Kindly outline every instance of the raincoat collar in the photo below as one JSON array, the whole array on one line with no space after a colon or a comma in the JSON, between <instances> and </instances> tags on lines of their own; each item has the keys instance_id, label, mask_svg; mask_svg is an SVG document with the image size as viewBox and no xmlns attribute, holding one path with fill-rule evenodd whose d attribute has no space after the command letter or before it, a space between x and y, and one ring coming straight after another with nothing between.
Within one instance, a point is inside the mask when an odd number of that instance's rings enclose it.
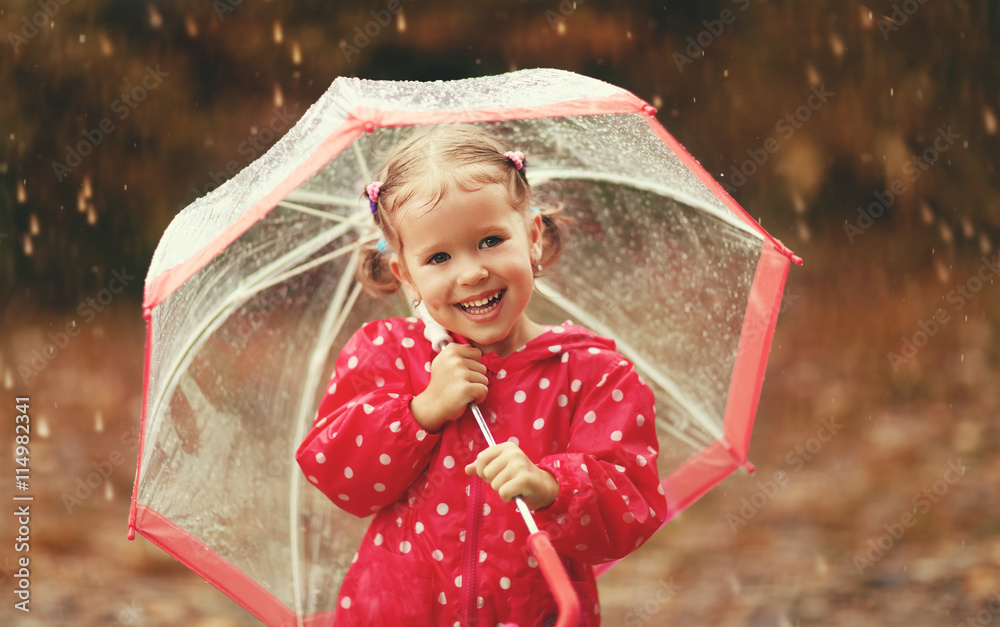
<instances>
[{"instance_id":1,"label":"raincoat collar","mask_svg":"<svg viewBox=\"0 0 1000 627\"><path fill-rule=\"evenodd\" d=\"M615 341L596 335L585 328L567 321L560 325L550 327L540 335L528 342L505 357L501 357L495 353L484 354L480 362L491 372L495 373L501 370L512 372L528 367L536 362L556 357L560 358L566 351L592 348L615 351ZM470 344L466 338L452 334L456 341L463 344Z\"/></svg>"}]
</instances>

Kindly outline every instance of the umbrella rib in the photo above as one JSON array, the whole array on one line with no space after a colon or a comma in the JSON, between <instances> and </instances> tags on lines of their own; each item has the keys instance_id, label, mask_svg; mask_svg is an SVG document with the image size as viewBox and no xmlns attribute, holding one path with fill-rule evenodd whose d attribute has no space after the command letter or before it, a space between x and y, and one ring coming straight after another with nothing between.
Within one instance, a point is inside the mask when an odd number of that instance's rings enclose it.
<instances>
[{"instance_id":1,"label":"umbrella rib","mask_svg":"<svg viewBox=\"0 0 1000 627\"><path fill-rule=\"evenodd\" d=\"M710 205L680 190L666 187L660 184L625 175L568 168L552 168L536 167L528 172L529 181L532 186L539 185L554 180L588 180L613 183L623 186L652 192L665 197L674 199L683 204L703 210L753 236L757 239L763 239L761 235L728 211L720 211L718 207Z\"/></svg>"},{"instance_id":2,"label":"umbrella rib","mask_svg":"<svg viewBox=\"0 0 1000 627\"><path fill-rule=\"evenodd\" d=\"M350 218L322 211L286 200L278 202L277 206L297 211L298 212L328 220L338 222L344 222L349 220Z\"/></svg>"},{"instance_id":3,"label":"umbrella rib","mask_svg":"<svg viewBox=\"0 0 1000 627\"><path fill-rule=\"evenodd\" d=\"M636 349L626 342L622 341L606 326L560 293L545 280L536 279L535 288L544 296L557 304L590 329L602 335L615 339L619 352L630 359L637 367L662 388L707 432L715 439L721 438L723 434L720 428L680 390L678 386L647 361Z\"/></svg>"},{"instance_id":4,"label":"umbrella rib","mask_svg":"<svg viewBox=\"0 0 1000 627\"><path fill-rule=\"evenodd\" d=\"M285 197L285 201L314 203L341 206L350 209L354 209L359 206L359 202L358 198L351 198L306 190L300 188L293 191Z\"/></svg>"},{"instance_id":5,"label":"umbrella rib","mask_svg":"<svg viewBox=\"0 0 1000 627\"><path fill-rule=\"evenodd\" d=\"M359 145L359 142L355 141L351 145L359 166L362 170L363 180L369 182L373 181L372 175Z\"/></svg>"},{"instance_id":6,"label":"umbrella rib","mask_svg":"<svg viewBox=\"0 0 1000 627\"><path fill-rule=\"evenodd\" d=\"M361 292L361 284L352 280L356 270L361 247L355 247L349 260L325 315L315 345L320 349L312 352L296 415L296 433L293 442L295 446L304 439L306 427L309 423L308 416L314 403L315 388L320 376L320 370L326 360L326 352L346 321L348 313ZM299 551L301 542L297 519L299 514L302 481L298 474L292 473L290 477L289 531L290 535L292 583L293 595L296 604L301 603L302 581L301 567ZM296 612L301 627L302 608L297 606ZM346 294L348 286L354 284L350 295Z\"/></svg>"}]
</instances>

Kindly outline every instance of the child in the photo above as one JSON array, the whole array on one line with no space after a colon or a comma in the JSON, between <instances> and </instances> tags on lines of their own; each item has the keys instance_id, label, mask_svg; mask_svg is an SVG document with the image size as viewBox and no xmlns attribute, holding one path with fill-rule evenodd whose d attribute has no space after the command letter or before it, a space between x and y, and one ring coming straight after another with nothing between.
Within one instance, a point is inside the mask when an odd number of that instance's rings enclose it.
<instances>
[{"instance_id":1,"label":"child","mask_svg":"<svg viewBox=\"0 0 1000 627\"><path fill-rule=\"evenodd\" d=\"M573 324L544 327L525 315L535 275L551 265L561 252L559 219L531 209L523 156L476 127L445 126L417 134L396 148L368 193L371 210L386 240L368 252L360 273L367 288L390 293L402 285L456 340L437 355L423 336L423 323L415 318L382 320L362 326L341 352L315 425L298 450L297 460L309 480L348 513L374 518L339 593L335 625L494 625L510 622L526 627L551 623L558 610L536 562L525 549L528 533L512 499L522 496L561 555L582 603L582 625L599 625L600 615L592 564L620 558L641 545L661 525L667 507L657 477L653 394L610 341ZM488 448L466 405L478 401L498 444Z\"/></svg>"}]
</instances>

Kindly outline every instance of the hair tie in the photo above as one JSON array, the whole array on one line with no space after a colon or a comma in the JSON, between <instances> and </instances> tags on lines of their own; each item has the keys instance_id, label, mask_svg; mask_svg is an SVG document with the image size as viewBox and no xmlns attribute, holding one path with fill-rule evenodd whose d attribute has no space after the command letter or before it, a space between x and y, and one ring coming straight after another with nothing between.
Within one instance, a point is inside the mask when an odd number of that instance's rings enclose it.
<instances>
[{"instance_id":1,"label":"hair tie","mask_svg":"<svg viewBox=\"0 0 1000 627\"><path fill-rule=\"evenodd\" d=\"M392 250L387 241L384 237L379 239L376 246L378 253L385 254L391 252Z\"/></svg>"},{"instance_id":2,"label":"hair tie","mask_svg":"<svg viewBox=\"0 0 1000 627\"><path fill-rule=\"evenodd\" d=\"M509 151L504 153L505 157L512 161L514 165L516 170L520 170L523 168L524 154L519 151Z\"/></svg>"},{"instance_id":3,"label":"hair tie","mask_svg":"<svg viewBox=\"0 0 1000 627\"><path fill-rule=\"evenodd\" d=\"M383 183L382 181L375 181L369 185L366 189L367 194L369 198L370 208L372 215L376 215L378 211L378 196Z\"/></svg>"}]
</instances>

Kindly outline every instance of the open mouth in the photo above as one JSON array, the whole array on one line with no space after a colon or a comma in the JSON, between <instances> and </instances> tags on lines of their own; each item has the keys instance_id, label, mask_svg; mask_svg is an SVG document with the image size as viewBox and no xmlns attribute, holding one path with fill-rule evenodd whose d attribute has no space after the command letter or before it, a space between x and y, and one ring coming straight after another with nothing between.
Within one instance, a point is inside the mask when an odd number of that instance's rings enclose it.
<instances>
[{"instance_id":1,"label":"open mouth","mask_svg":"<svg viewBox=\"0 0 1000 627\"><path fill-rule=\"evenodd\" d=\"M485 314L497 307L506 290L499 290L491 295L481 298L458 303L457 305L465 312L473 314Z\"/></svg>"}]
</instances>

